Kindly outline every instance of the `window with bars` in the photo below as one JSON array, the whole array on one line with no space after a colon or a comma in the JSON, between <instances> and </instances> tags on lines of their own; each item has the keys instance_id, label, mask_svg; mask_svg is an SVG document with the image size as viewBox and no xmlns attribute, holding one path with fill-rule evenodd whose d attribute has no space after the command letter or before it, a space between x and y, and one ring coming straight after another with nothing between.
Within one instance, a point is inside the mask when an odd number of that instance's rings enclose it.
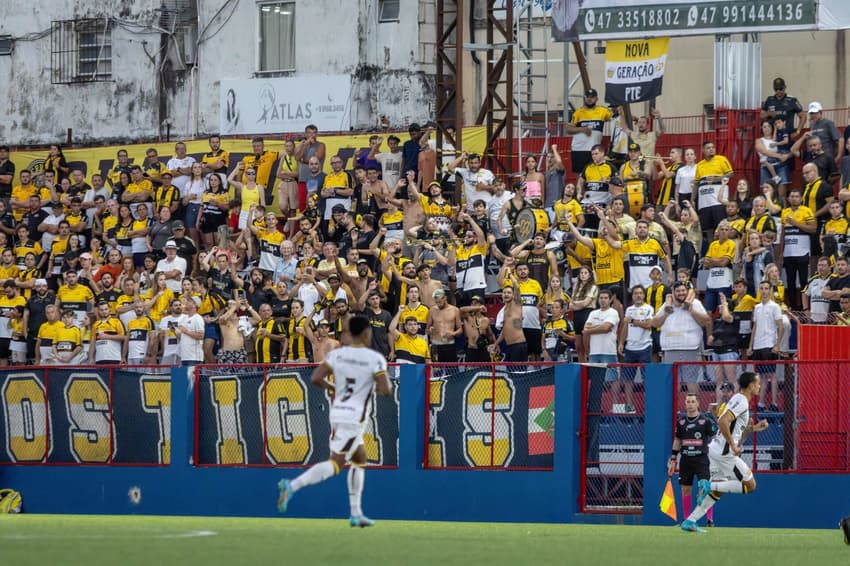
<instances>
[{"instance_id":1,"label":"window with bars","mask_svg":"<svg viewBox=\"0 0 850 566\"><path fill-rule=\"evenodd\" d=\"M295 2L270 2L259 4L259 73L265 73L295 70Z\"/></svg>"},{"instance_id":2,"label":"window with bars","mask_svg":"<svg viewBox=\"0 0 850 566\"><path fill-rule=\"evenodd\" d=\"M111 80L112 76L112 28L109 19L103 18L59 21L52 22L51 35L51 79L53 84L65 84L104 81Z\"/></svg>"}]
</instances>

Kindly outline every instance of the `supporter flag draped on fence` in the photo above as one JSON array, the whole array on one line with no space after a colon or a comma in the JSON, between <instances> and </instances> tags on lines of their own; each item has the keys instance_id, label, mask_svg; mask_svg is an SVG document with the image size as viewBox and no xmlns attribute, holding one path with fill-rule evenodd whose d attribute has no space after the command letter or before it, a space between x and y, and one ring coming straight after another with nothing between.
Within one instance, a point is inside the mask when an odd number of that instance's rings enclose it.
<instances>
[{"instance_id":1,"label":"supporter flag draped on fence","mask_svg":"<svg viewBox=\"0 0 850 566\"><path fill-rule=\"evenodd\" d=\"M666 515L670 517L673 521L677 521L677 513L675 500L671 478L668 478L660 503L660 510Z\"/></svg>"},{"instance_id":2,"label":"supporter flag draped on fence","mask_svg":"<svg viewBox=\"0 0 850 566\"><path fill-rule=\"evenodd\" d=\"M649 100L662 94L662 84L669 44L669 38L623 41L607 41L606 46L606 90L605 99L607 103L619 105Z\"/></svg>"},{"instance_id":3,"label":"supporter flag draped on fence","mask_svg":"<svg viewBox=\"0 0 850 566\"><path fill-rule=\"evenodd\" d=\"M554 420L554 385L531 387L529 393L528 426L528 449L529 455L550 454L554 453L554 438L552 432L552 428Z\"/></svg>"}]
</instances>

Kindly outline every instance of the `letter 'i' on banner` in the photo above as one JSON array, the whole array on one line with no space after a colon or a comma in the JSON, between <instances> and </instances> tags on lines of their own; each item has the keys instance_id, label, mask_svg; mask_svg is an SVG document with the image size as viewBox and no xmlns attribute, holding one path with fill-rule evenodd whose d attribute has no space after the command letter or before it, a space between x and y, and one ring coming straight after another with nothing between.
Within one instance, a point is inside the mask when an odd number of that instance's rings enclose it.
<instances>
[{"instance_id":1,"label":"letter 'i' on banner","mask_svg":"<svg viewBox=\"0 0 850 566\"><path fill-rule=\"evenodd\" d=\"M673 489L671 478L668 477L664 491L664 492L660 501L660 510L666 515L670 517L673 521L677 521L677 515L676 504Z\"/></svg>"},{"instance_id":2,"label":"letter 'i' on banner","mask_svg":"<svg viewBox=\"0 0 850 566\"><path fill-rule=\"evenodd\" d=\"M605 77L606 90L605 95L606 103L620 105L650 100L662 95L662 85L669 45L669 38L659 38L655 39L622 41L607 41L606 46Z\"/></svg>"}]
</instances>

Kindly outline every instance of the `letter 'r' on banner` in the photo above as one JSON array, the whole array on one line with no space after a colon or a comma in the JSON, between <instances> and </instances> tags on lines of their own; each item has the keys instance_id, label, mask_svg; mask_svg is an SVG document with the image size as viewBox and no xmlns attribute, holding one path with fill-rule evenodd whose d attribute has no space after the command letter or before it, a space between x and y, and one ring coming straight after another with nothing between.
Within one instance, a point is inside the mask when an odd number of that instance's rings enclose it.
<instances>
[{"instance_id":1,"label":"letter 'r' on banner","mask_svg":"<svg viewBox=\"0 0 850 566\"><path fill-rule=\"evenodd\" d=\"M662 85L669 45L669 37L652 39L621 41L607 41L606 46L605 81L606 85L605 96L606 103L620 105L650 100L662 95Z\"/></svg>"}]
</instances>

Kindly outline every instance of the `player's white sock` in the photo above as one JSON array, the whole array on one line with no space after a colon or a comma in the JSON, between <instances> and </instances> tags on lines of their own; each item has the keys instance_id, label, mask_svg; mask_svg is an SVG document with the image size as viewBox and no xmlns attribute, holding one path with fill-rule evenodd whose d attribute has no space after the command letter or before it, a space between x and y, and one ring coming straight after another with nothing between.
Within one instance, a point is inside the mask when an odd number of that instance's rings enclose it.
<instances>
[{"instance_id":1,"label":"player's white sock","mask_svg":"<svg viewBox=\"0 0 850 566\"><path fill-rule=\"evenodd\" d=\"M293 493L307 486L317 484L331 477L335 474L335 464L329 460L324 461L316 464L300 475L291 482L290 487Z\"/></svg>"},{"instance_id":2,"label":"player's white sock","mask_svg":"<svg viewBox=\"0 0 850 566\"><path fill-rule=\"evenodd\" d=\"M713 506L717 501L709 494L704 499L702 503L693 510L691 514L687 518L687 520L695 522L699 521Z\"/></svg>"},{"instance_id":3,"label":"player's white sock","mask_svg":"<svg viewBox=\"0 0 850 566\"><path fill-rule=\"evenodd\" d=\"M737 480L724 480L720 481L711 481L711 490L723 493L736 493L738 494L743 493L743 484Z\"/></svg>"},{"instance_id":4,"label":"player's white sock","mask_svg":"<svg viewBox=\"0 0 850 566\"><path fill-rule=\"evenodd\" d=\"M351 516L358 517L362 516L361 502L363 489L365 481L365 471L362 467L352 464L349 469L347 479Z\"/></svg>"}]
</instances>

